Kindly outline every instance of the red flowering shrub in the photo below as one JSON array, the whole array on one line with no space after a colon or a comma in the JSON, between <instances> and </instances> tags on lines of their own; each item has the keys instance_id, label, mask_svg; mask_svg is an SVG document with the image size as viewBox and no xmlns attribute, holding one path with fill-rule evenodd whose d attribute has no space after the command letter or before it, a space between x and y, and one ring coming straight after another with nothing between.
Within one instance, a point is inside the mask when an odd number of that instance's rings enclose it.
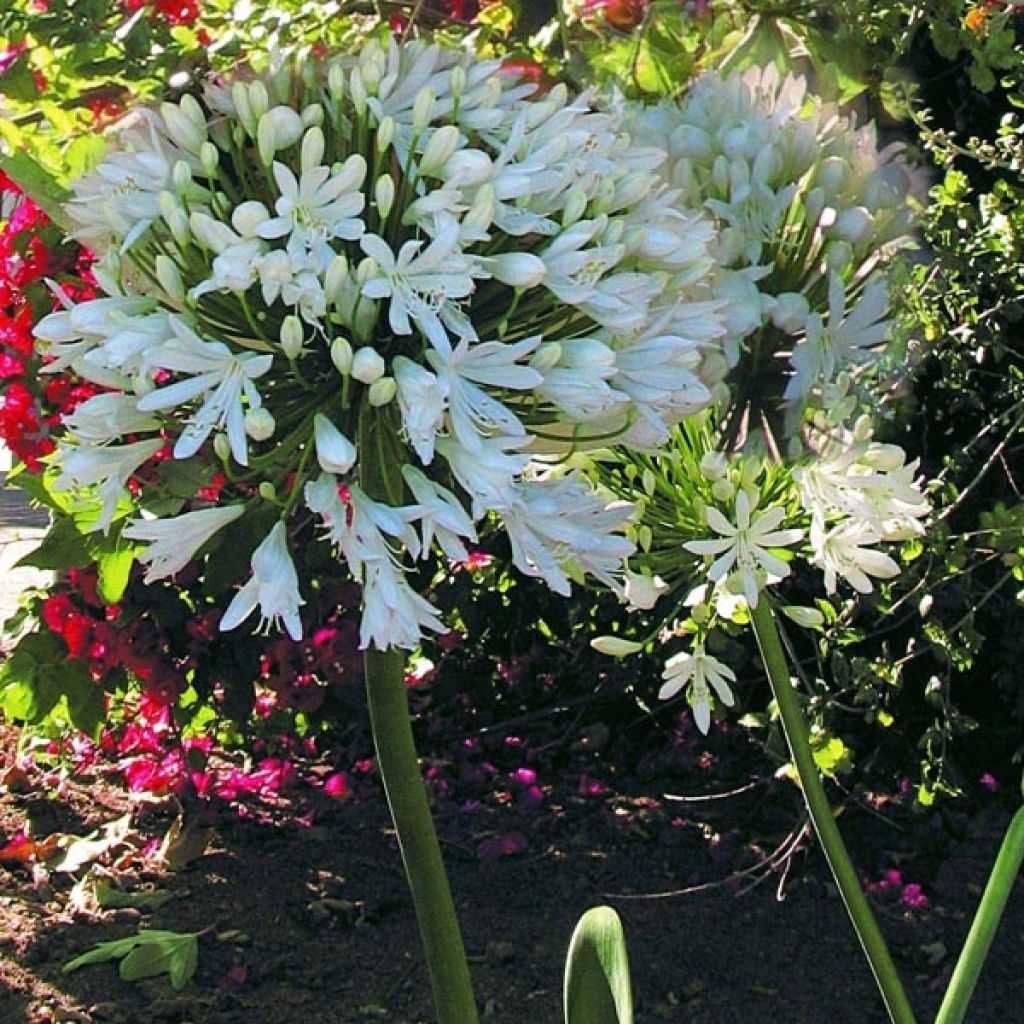
<instances>
[{"instance_id":1,"label":"red flowering shrub","mask_svg":"<svg viewBox=\"0 0 1024 1024\"><path fill-rule=\"evenodd\" d=\"M61 418L99 389L68 374L40 377L41 362L33 350L32 326L43 315L60 306L45 282L56 281L67 296L75 300L91 298L94 293L89 269L91 254L77 245L64 242L41 209L0 172L0 191L3 213L0 223L0 438L33 473L43 468L39 460L55 448L54 432L58 430Z\"/></svg>"}]
</instances>

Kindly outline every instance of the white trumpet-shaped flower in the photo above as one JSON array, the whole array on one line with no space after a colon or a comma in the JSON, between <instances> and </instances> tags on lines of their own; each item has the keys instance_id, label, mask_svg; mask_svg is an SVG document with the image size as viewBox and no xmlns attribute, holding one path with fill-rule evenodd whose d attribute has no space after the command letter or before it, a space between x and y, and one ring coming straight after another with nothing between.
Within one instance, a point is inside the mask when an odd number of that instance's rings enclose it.
<instances>
[{"instance_id":1,"label":"white trumpet-shaped flower","mask_svg":"<svg viewBox=\"0 0 1024 1024\"><path fill-rule=\"evenodd\" d=\"M121 533L127 539L147 542L147 547L137 556L139 561L148 566L145 578L147 583L176 575L193 559L199 550L220 530L240 517L245 511L244 505L228 505L195 510L171 518L137 519L131 521Z\"/></svg>"},{"instance_id":2,"label":"white trumpet-shaped flower","mask_svg":"<svg viewBox=\"0 0 1024 1024\"><path fill-rule=\"evenodd\" d=\"M249 464L244 420L246 408L259 408L263 401L252 382L269 370L273 362L273 355L249 352L235 353L225 343L204 341L178 317L170 317L174 337L150 357L153 366L177 373L189 374L188 378L152 391L139 400L138 407L143 412L162 411L179 407L202 397L202 404L183 429L174 446L175 458L187 458L197 452L213 430L223 428L226 432L232 455L241 466Z\"/></svg>"},{"instance_id":3,"label":"white trumpet-shaped flower","mask_svg":"<svg viewBox=\"0 0 1024 1024\"><path fill-rule=\"evenodd\" d=\"M663 674L665 682L659 690L659 699L668 700L688 685L687 699L693 711L694 720L699 730L705 734L709 731L711 720L712 692L724 704L729 707L734 705L735 699L729 684L736 681L735 673L726 665L705 651L703 644L698 644L694 651L682 651L667 660Z\"/></svg>"},{"instance_id":4,"label":"white trumpet-shaped flower","mask_svg":"<svg viewBox=\"0 0 1024 1024\"><path fill-rule=\"evenodd\" d=\"M230 631L242 623L258 608L260 615L260 628L265 629L272 623L278 627L282 624L293 640L301 640L302 630L299 609L305 602L300 595L297 574L288 546L286 525L279 520L253 553L251 561L252 576L236 594L226 610L219 624L220 631Z\"/></svg>"}]
</instances>

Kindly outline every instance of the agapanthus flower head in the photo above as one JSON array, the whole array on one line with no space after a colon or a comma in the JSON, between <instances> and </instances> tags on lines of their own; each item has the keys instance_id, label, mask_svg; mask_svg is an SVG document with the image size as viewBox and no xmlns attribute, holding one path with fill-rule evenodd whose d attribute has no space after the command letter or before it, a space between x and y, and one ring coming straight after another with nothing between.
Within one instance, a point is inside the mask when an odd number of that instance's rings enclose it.
<instances>
[{"instance_id":1,"label":"agapanthus flower head","mask_svg":"<svg viewBox=\"0 0 1024 1024\"><path fill-rule=\"evenodd\" d=\"M839 373L854 370L858 379L867 379L876 368L890 333L889 302L881 267L892 254L910 241L912 176L896 144L879 150L873 124L860 126L836 105L808 94L806 79L768 65L723 77L713 72L699 77L682 99L635 111L633 131L644 143L663 146L669 155L660 170L685 206L706 209L719 228L713 249L718 267L711 294L726 301L724 350L732 371L727 380L734 396L749 404L754 419L766 418L778 436L796 436L804 425L808 406L824 408L824 392Z\"/></svg>"},{"instance_id":2,"label":"agapanthus flower head","mask_svg":"<svg viewBox=\"0 0 1024 1024\"><path fill-rule=\"evenodd\" d=\"M421 43L391 44L328 60L280 60L262 77L245 74L130 117L96 171L75 183L70 211L101 258L97 276L107 296L47 317L36 331L43 355L109 390L68 424L71 438L60 454L61 486L99 486L106 502L101 527L115 522L121 490L134 473L140 512L127 534L154 546L143 555L153 578L177 571L183 554L202 554L225 525L255 546L251 574L220 625L232 629L258 610L261 620L300 632L303 583L296 568L299 544L327 544L363 589L362 645L414 647L423 629L443 629L436 612L408 583L412 561L433 551L461 562L483 516L495 516L508 527L517 566L563 593L584 573L615 583L633 546L622 537L627 511L579 477L529 468L533 457L606 442L657 444L679 419L707 405L720 361L718 307L694 296L709 274L712 228L703 214L684 211L657 173L664 151L634 144L622 128L622 111L598 111L590 94L574 97L561 85L533 99L534 86L499 72L499 63ZM173 502L141 462L155 449L228 477L224 515ZM176 510L162 523L145 514L150 507ZM167 547L175 528L184 537L181 553Z\"/></svg>"}]
</instances>

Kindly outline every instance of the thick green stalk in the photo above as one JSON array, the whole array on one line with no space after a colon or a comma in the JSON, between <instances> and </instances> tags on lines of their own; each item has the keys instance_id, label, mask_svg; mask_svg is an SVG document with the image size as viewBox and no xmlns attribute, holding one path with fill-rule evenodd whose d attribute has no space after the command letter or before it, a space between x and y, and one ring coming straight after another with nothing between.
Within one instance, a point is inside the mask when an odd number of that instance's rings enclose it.
<instances>
[{"instance_id":1,"label":"thick green stalk","mask_svg":"<svg viewBox=\"0 0 1024 1024\"><path fill-rule=\"evenodd\" d=\"M370 648L365 656L368 701L379 767L396 831L421 933L439 1024L475 1024L478 1019L464 948L419 767L410 723L404 671L405 656L393 649L383 652Z\"/></svg>"},{"instance_id":2,"label":"thick green stalk","mask_svg":"<svg viewBox=\"0 0 1024 1024\"><path fill-rule=\"evenodd\" d=\"M419 766L411 726L405 678L405 655L394 647L382 652L371 647L365 653L365 677L369 709L379 768L397 834L420 930L439 1024L476 1024L478 1016L461 934ZM398 429L393 410L375 409L364 402L359 417L360 484L370 497L397 507L402 501L401 459L394 451Z\"/></svg>"},{"instance_id":3,"label":"thick green stalk","mask_svg":"<svg viewBox=\"0 0 1024 1024\"><path fill-rule=\"evenodd\" d=\"M959 1024L963 1021L967 1008L1024 858L1024 807L1015 814L1005 836L964 946L936 1018L936 1024Z\"/></svg>"},{"instance_id":4,"label":"thick green stalk","mask_svg":"<svg viewBox=\"0 0 1024 1024\"><path fill-rule=\"evenodd\" d=\"M751 619L794 763L798 773L811 820L881 993L891 1020L896 1024L914 1024L914 1015L882 935L874 918L840 834L814 759L809 739L809 729L790 681L789 672L774 616L766 596L762 596L756 608L751 609Z\"/></svg>"}]
</instances>

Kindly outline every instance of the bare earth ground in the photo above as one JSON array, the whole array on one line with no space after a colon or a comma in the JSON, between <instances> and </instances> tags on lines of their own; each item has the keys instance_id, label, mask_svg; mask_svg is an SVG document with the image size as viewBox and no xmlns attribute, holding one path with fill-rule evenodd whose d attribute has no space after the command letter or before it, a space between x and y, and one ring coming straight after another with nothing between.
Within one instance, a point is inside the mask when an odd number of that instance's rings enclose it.
<instances>
[{"instance_id":1,"label":"bare earth ground","mask_svg":"<svg viewBox=\"0 0 1024 1024\"><path fill-rule=\"evenodd\" d=\"M121 883L136 890L156 883L174 898L151 914L132 909L74 912L67 902L74 878L15 865L0 868L0 1020L7 1024L65 1021L134 1024L356 1024L376 1020L413 1024L432 1020L413 916L382 800L371 796L337 804L312 799L313 825L267 826L224 815L202 854L177 874L121 864ZM656 901L613 900L624 917L637 989L637 1020L725 1024L865 1024L885 1020L870 978L817 852L798 857L778 902L778 876L740 896L732 885ZM693 883L695 872L710 871L707 850L668 845L657 828L622 828L610 803L581 801L539 821L530 839L533 853L491 863L480 861L460 844L445 847L484 1019L499 1024L559 1022L560 979L565 948L577 915L610 893L658 891ZM947 850L927 911L882 908L882 923L922 1021L934 1015L942 980L960 943L1007 816L996 807L977 813ZM62 975L61 965L98 942L134 934L142 926L202 933L197 975L179 994L172 991L166 977L127 984L109 963ZM122 790L99 777L68 785L57 800L44 787L0 796L0 836L9 836L30 818L37 838L58 831L80 834L122 814L129 804ZM1023 1021L1024 886L1019 886L999 933L968 1020L975 1023ZM142 836L166 832L173 806L142 807ZM871 843L874 825L866 820L843 822L858 848Z\"/></svg>"}]
</instances>

